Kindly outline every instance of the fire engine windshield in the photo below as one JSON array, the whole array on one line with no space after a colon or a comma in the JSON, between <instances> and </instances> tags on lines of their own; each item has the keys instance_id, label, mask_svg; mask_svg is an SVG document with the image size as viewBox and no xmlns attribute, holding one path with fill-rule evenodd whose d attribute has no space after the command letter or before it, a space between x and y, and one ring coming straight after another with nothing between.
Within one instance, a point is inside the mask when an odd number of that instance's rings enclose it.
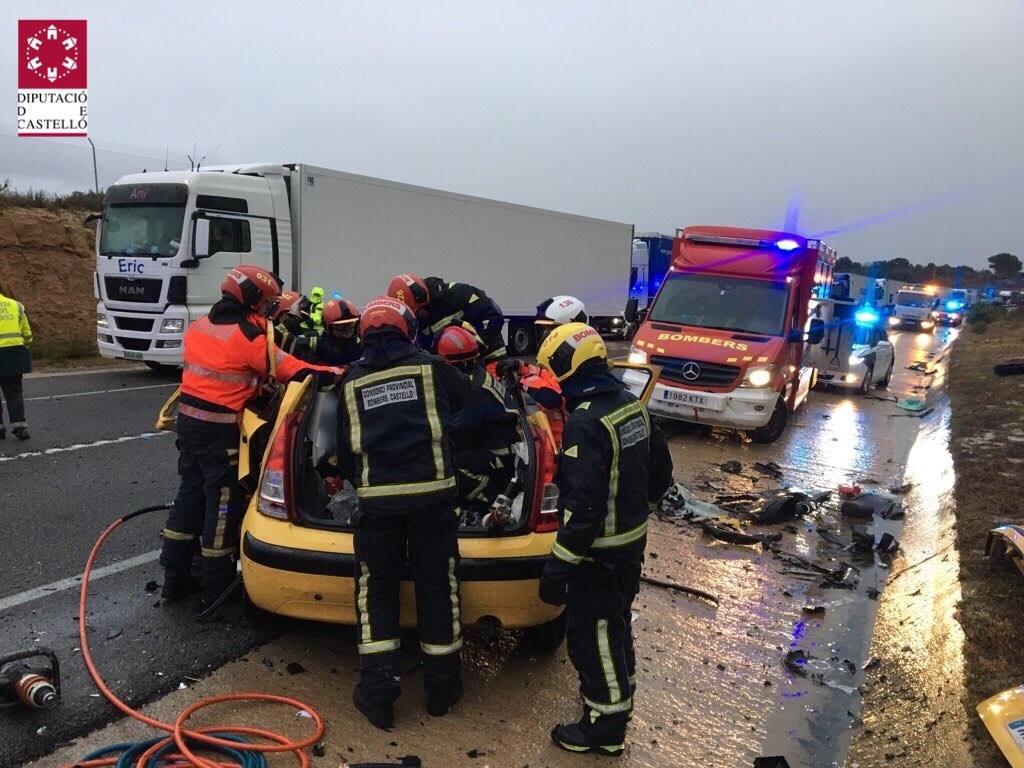
<instances>
[{"instance_id":1,"label":"fire engine windshield","mask_svg":"<svg viewBox=\"0 0 1024 768\"><path fill-rule=\"evenodd\" d=\"M102 221L99 249L102 256L123 256L127 255L171 257L178 253L181 241L185 214L185 204L113 204L106 207Z\"/></svg>"},{"instance_id":2,"label":"fire engine windshield","mask_svg":"<svg viewBox=\"0 0 1024 768\"><path fill-rule=\"evenodd\" d=\"M780 335L784 333L787 299L787 287L785 283L721 276L686 274L671 274L664 284L650 315L651 321L766 335Z\"/></svg>"},{"instance_id":3,"label":"fire engine windshield","mask_svg":"<svg viewBox=\"0 0 1024 768\"><path fill-rule=\"evenodd\" d=\"M899 290L896 299L896 304L901 306L922 308L931 306L935 300L934 296L925 292Z\"/></svg>"}]
</instances>

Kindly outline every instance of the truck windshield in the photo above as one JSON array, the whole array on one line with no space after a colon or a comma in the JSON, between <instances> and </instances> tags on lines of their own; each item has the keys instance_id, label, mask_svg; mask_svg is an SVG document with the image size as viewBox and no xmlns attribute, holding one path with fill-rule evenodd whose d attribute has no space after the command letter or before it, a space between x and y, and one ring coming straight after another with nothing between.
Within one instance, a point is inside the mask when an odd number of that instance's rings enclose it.
<instances>
[{"instance_id":1,"label":"truck windshield","mask_svg":"<svg viewBox=\"0 0 1024 768\"><path fill-rule=\"evenodd\" d=\"M720 276L684 274L671 274L665 282L650 315L650 320L691 326L768 335L782 335L786 314L787 292L785 283Z\"/></svg>"},{"instance_id":2,"label":"truck windshield","mask_svg":"<svg viewBox=\"0 0 1024 768\"><path fill-rule=\"evenodd\" d=\"M901 306L922 308L931 306L934 300L933 296L925 292L909 291L902 290L897 293L896 304Z\"/></svg>"},{"instance_id":3,"label":"truck windshield","mask_svg":"<svg viewBox=\"0 0 1024 768\"><path fill-rule=\"evenodd\" d=\"M100 254L108 256L141 255L171 257L177 254L181 243L185 212L185 204L111 204L106 207L102 223L99 248Z\"/></svg>"}]
</instances>

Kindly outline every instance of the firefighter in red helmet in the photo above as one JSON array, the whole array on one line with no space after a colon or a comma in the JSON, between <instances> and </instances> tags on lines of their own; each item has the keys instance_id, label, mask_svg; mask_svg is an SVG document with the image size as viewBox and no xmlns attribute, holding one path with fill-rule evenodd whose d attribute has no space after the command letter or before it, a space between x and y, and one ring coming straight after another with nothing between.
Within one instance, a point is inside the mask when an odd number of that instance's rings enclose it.
<instances>
[{"instance_id":1,"label":"firefighter in red helmet","mask_svg":"<svg viewBox=\"0 0 1024 768\"><path fill-rule=\"evenodd\" d=\"M339 408L338 471L355 487L359 505L354 532L356 598L361 678L354 692L354 703L373 725L385 729L393 726L393 704L400 691L399 590L403 565L407 562L415 582L419 639L424 656L423 674L429 714L444 716L462 697L461 654L462 641L459 617L456 481L448 432L451 414L464 406L469 394L469 383L453 367L415 347L416 319L406 303L382 296L365 306L359 324L364 346L362 357L351 366L342 382Z\"/></svg>"},{"instance_id":2,"label":"firefighter in red helmet","mask_svg":"<svg viewBox=\"0 0 1024 768\"><path fill-rule=\"evenodd\" d=\"M362 353L362 346L358 331L360 316L359 309L353 302L343 299L331 299L323 305L322 320L325 329L320 335L304 337L309 358L319 363L333 365L347 365L359 359Z\"/></svg>"},{"instance_id":3,"label":"firefighter in red helmet","mask_svg":"<svg viewBox=\"0 0 1024 768\"><path fill-rule=\"evenodd\" d=\"M161 596L174 601L202 588L202 606L210 605L234 579L239 528L246 499L237 478L240 413L246 402L258 392L262 381L271 374L279 381L287 381L313 374L331 383L343 373L343 369L307 364L271 345L265 315L281 288L277 278L266 269L245 264L231 270L221 284L222 298L212 306L209 315L192 324L184 336L184 361L177 420L180 486L163 531L163 543L160 561L166 572ZM197 538L201 544L201 580L192 577L191 566Z\"/></svg>"}]
</instances>

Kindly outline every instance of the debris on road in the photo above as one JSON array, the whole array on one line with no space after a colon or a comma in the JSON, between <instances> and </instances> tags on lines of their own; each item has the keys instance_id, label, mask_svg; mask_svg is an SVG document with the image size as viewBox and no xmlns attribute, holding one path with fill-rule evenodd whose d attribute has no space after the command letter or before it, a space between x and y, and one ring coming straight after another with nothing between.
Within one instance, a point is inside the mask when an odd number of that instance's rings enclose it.
<instances>
[{"instance_id":1,"label":"debris on road","mask_svg":"<svg viewBox=\"0 0 1024 768\"><path fill-rule=\"evenodd\" d=\"M754 469L762 474L768 475L778 479L781 479L783 475L782 469L778 463L773 461L768 463L759 462L755 462L753 466Z\"/></svg>"},{"instance_id":2,"label":"debris on road","mask_svg":"<svg viewBox=\"0 0 1024 768\"><path fill-rule=\"evenodd\" d=\"M781 540L782 534L777 532L765 533L747 533L739 529L739 522L734 519L721 519L716 521L706 520L702 526L704 532L716 539L734 544L747 545L760 545L764 546Z\"/></svg>"},{"instance_id":3,"label":"debris on road","mask_svg":"<svg viewBox=\"0 0 1024 768\"><path fill-rule=\"evenodd\" d=\"M807 671L806 666L809 660L803 649L795 649L788 651L782 662L785 669L792 674L803 677L807 677Z\"/></svg>"},{"instance_id":4,"label":"debris on road","mask_svg":"<svg viewBox=\"0 0 1024 768\"><path fill-rule=\"evenodd\" d=\"M755 758L753 765L756 768L790 768L790 765L784 756L767 756Z\"/></svg>"},{"instance_id":5,"label":"debris on road","mask_svg":"<svg viewBox=\"0 0 1024 768\"><path fill-rule=\"evenodd\" d=\"M725 462L718 467L723 472L737 475L742 473L743 468L741 463L736 460L731 460Z\"/></svg>"},{"instance_id":6,"label":"debris on road","mask_svg":"<svg viewBox=\"0 0 1024 768\"><path fill-rule=\"evenodd\" d=\"M926 406L925 400L918 398L903 398L897 401L897 407L907 411L918 412L922 411Z\"/></svg>"},{"instance_id":7,"label":"debris on road","mask_svg":"<svg viewBox=\"0 0 1024 768\"><path fill-rule=\"evenodd\" d=\"M1024 359L1011 359L995 365L992 371L997 375L1001 376L1018 375L1024 374Z\"/></svg>"},{"instance_id":8,"label":"debris on road","mask_svg":"<svg viewBox=\"0 0 1024 768\"><path fill-rule=\"evenodd\" d=\"M837 491L841 499L851 499L861 495L862 491L859 485L853 484L842 484L837 487Z\"/></svg>"},{"instance_id":9,"label":"debris on road","mask_svg":"<svg viewBox=\"0 0 1024 768\"><path fill-rule=\"evenodd\" d=\"M815 499L805 493L797 491L783 491L765 500L761 506L750 511L755 521L760 524L774 524L789 521L808 514L814 509Z\"/></svg>"},{"instance_id":10,"label":"debris on road","mask_svg":"<svg viewBox=\"0 0 1024 768\"><path fill-rule=\"evenodd\" d=\"M719 604L719 600L715 595L700 589L672 582L651 577L645 575L641 575L640 581L649 585L676 591L703 599L713 603L717 606Z\"/></svg>"},{"instance_id":11,"label":"debris on road","mask_svg":"<svg viewBox=\"0 0 1024 768\"><path fill-rule=\"evenodd\" d=\"M1024 576L1024 527L1015 525L1004 525L992 529L988 534L985 546L985 556L994 560L1009 560Z\"/></svg>"},{"instance_id":12,"label":"debris on road","mask_svg":"<svg viewBox=\"0 0 1024 768\"><path fill-rule=\"evenodd\" d=\"M296 675L301 674L306 672L306 668L301 664L297 662L291 662L286 665L286 672L290 675Z\"/></svg>"},{"instance_id":13,"label":"debris on road","mask_svg":"<svg viewBox=\"0 0 1024 768\"><path fill-rule=\"evenodd\" d=\"M895 505L895 500L880 494L862 494L844 501L840 508L840 512L843 516L855 519L870 519L874 516L886 517Z\"/></svg>"}]
</instances>

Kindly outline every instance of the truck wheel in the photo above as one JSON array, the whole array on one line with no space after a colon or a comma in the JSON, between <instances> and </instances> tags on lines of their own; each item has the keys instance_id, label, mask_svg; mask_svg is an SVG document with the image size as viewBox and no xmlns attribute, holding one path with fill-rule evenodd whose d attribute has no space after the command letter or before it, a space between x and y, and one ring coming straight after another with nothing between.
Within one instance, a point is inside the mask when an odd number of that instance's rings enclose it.
<instances>
[{"instance_id":1,"label":"truck wheel","mask_svg":"<svg viewBox=\"0 0 1024 768\"><path fill-rule=\"evenodd\" d=\"M532 329L528 324L520 322L510 324L509 337L509 349L512 355L519 356L524 356L534 352L534 341Z\"/></svg>"},{"instance_id":2,"label":"truck wheel","mask_svg":"<svg viewBox=\"0 0 1024 768\"><path fill-rule=\"evenodd\" d=\"M567 618L567 612L563 611L558 617L546 623L524 629L523 646L529 652L537 654L550 654L560 647L566 636Z\"/></svg>"},{"instance_id":3,"label":"truck wheel","mask_svg":"<svg viewBox=\"0 0 1024 768\"><path fill-rule=\"evenodd\" d=\"M784 433L788 418L788 410L782 397L777 400L775 408L768 423L762 427L749 431L749 435L754 443L763 444L769 444L774 442Z\"/></svg>"}]
</instances>

